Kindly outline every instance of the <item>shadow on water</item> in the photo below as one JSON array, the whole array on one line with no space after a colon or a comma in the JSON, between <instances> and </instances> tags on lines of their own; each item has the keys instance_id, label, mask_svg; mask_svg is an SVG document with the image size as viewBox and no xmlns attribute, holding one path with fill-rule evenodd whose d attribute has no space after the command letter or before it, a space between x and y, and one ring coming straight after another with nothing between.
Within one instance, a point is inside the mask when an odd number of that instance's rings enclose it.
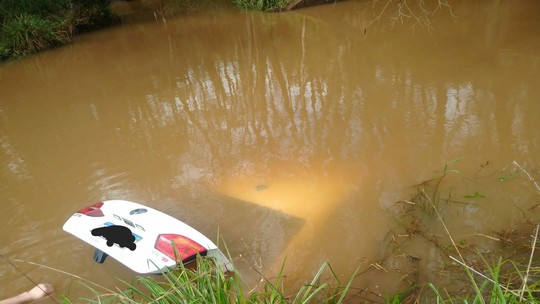
<instances>
[{"instance_id":1,"label":"shadow on water","mask_svg":"<svg viewBox=\"0 0 540 304\"><path fill-rule=\"evenodd\" d=\"M270 265L282 263L281 255L288 245L305 226L305 220L296 216L233 197L219 194L212 194L202 202L198 202L198 206L195 210L189 207L189 202L181 207L174 213L181 214L185 212L190 212L190 217L197 218L197 226L202 227L206 235L214 239L219 236L220 245L228 250L236 266L249 285L259 282L259 273L271 275L268 271ZM215 227L219 227L219 231L215 232ZM213 213L210 218L207 213Z\"/></svg>"}]
</instances>

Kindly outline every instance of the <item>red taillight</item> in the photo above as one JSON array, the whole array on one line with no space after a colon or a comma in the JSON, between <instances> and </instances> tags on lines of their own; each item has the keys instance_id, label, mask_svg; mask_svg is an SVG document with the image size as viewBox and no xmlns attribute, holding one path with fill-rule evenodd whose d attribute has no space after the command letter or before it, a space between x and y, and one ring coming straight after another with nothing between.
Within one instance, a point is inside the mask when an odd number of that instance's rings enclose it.
<instances>
[{"instance_id":1,"label":"red taillight","mask_svg":"<svg viewBox=\"0 0 540 304\"><path fill-rule=\"evenodd\" d=\"M166 255L173 260L177 260L176 255L183 262L187 262L194 259L198 253L199 254L204 256L207 252L206 248L194 241L184 236L179 235L175 234L160 234L157 238L154 248ZM174 243L176 250L176 254L172 244Z\"/></svg>"},{"instance_id":2,"label":"red taillight","mask_svg":"<svg viewBox=\"0 0 540 304\"><path fill-rule=\"evenodd\" d=\"M103 202L99 202L84 208L76 212L78 213L93 217L100 217L104 216L104 215L100 208L103 206Z\"/></svg>"}]
</instances>

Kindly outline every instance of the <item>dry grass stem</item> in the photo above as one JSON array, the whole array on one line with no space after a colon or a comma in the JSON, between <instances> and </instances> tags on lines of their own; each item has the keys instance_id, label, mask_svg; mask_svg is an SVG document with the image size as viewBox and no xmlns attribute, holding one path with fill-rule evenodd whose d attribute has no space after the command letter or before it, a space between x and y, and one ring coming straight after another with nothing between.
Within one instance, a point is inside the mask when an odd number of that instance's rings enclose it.
<instances>
[{"instance_id":1,"label":"dry grass stem","mask_svg":"<svg viewBox=\"0 0 540 304\"><path fill-rule=\"evenodd\" d=\"M531 252L525 276L523 280L522 287L519 296L521 302L523 300L523 296L527 285L528 280L532 262L534 254L536 243L537 242L540 225L537 225L535 230L535 234L533 240L531 248Z\"/></svg>"},{"instance_id":2,"label":"dry grass stem","mask_svg":"<svg viewBox=\"0 0 540 304\"><path fill-rule=\"evenodd\" d=\"M501 239L499 238L484 234L478 233L474 234L474 235L483 237L496 241L501 241Z\"/></svg>"},{"instance_id":3,"label":"dry grass stem","mask_svg":"<svg viewBox=\"0 0 540 304\"><path fill-rule=\"evenodd\" d=\"M465 267L474 273L489 281L494 284L498 284L502 289L515 295L515 296L519 296L519 294L512 290L500 284L499 284L492 279L483 274L472 267L467 265L456 258L452 256L449 256L450 260L451 259L462 266ZM482 297L482 301L484 301Z\"/></svg>"},{"instance_id":4,"label":"dry grass stem","mask_svg":"<svg viewBox=\"0 0 540 304\"><path fill-rule=\"evenodd\" d=\"M422 189L421 193L428 201L436 214L438 219L439 219L453 246L460 258L462 262L460 263L468 269L469 269L466 264L464 258L461 253L450 232L436 207L429 196L425 193L424 189ZM476 282L472 276L470 278L476 290L479 290L478 286ZM485 300L481 297L481 302L485 304Z\"/></svg>"},{"instance_id":5,"label":"dry grass stem","mask_svg":"<svg viewBox=\"0 0 540 304\"><path fill-rule=\"evenodd\" d=\"M540 187L536 180L524 169L514 160L513 163L516 166L522 171L526 174L529 179L529 180L533 182L535 186L539 193L540 191Z\"/></svg>"}]
</instances>

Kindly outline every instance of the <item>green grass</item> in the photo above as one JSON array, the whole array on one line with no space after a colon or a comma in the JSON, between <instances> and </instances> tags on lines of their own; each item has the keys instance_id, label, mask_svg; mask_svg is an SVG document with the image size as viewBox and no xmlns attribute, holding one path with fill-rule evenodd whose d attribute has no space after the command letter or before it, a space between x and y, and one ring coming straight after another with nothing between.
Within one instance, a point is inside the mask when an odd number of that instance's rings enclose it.
<instances>
[{"instance_id":1,"label":"green grass","mask_svg":"<svg viewBox=\"0 0 540 304\"><path fill-rule=\"evenodd\" d=\"M455 241L443 218L445 207L450 204L457 207L464 206L452 199L452 191L446 190L449 177L457 177L458 181L464 180L461 172L453 168L460 158L449 163L431 179L417 186L417 194L402 207L404 214L424 223L417 228L404 227L409 235L420 235L429 242L433 242L438 254L445 261L446 271L452 280L450 285L438 286L431 282L423 282L416 279L405 288L385 298L379 298L379 303L476 303L480 304L519 303L540 304L540 261L536 253L540 224L525 223L519 235L511 234L510 241L505 246L502 235L498 244L503 247L509 245L511 254L502 250L483 250L461 241ZM367 302L358 291L365 289L354 285L356 277L365 275L366 271L359 274L358 270L343 284L328 263L323 264L315 275L295 292L287 293L284 287L284 263L275 280L268 280L260 273L262 284L253 289L247 286L238 272L225 273L221 267L217 267L212 260L198 257L195 268L182 266L177 270L164 274L160 280L155 277L138 277L131 283L123 282L127 285L123 292L101 294L95 290L95 299L86 301L93 303L273 303L362 303ZM445 236L440 236L436 239L429 235L430 231L422 231L429 223L440 226ZM516 167L522 170L540 193L540 187L533 178L516 163ZM394 255L407 255L406 251L393 252ZM443 245L442 238L446 238L448 245ZM434 268L426 271L440 271ZM394 248L401 245L394 243Z\"/></svg>"},{"instance_id":2,"label":"green grass","mask_svg":"<svg viewBox=\"0 0 540 304\"><path fill-rule=\"evenodd\" d=\"M118 17L113 15L108 8L108 1L104 0L0 0L0 22L1 26L0 33L0 60L5 60L31 54L62 45L71 41L73 35L109 26L120 21ZM269 11L276 11L283 10L292 0L231 0L237 7L248 10ZM191 6L201 1L185 0L167 0L165 4L166 9L174 11Z\"/></svg>"},{"instance_id":3,"label":"green grass","mask_svg":"<svg viewBox=\"0 0 540 304\"><path fill-rule=\"evenodd\" d=\"M258 11L280 11L285 9L289 4L293 2L292 0L232 0L235 6L245 10Z\"/></svg>"},{"instance_id":4,"label":"green grass","mask_svg":"<svg viewBox=\"0 0 540 304\"><path fill-rule=\"evenodd\" d=\"M2 31L2 47L4 55L11 55L16 56L25 55L50 48L68 42L70 38L67 32L63 30L63 23L59 20L44 19L36 15L22 14L10 19L4 23Z\"/></svg>"},{"instance_id":5,"label":"green grass","mask_svg":"<svg viewBox=\"0 0 540 304\"><path fill-rule=\"evenodd\" d=\"M345 285L340 284L330 265L325 262L311 281L301 287L295 294L287 295L282 286L283 268L275 281L263 279L264 285L256 290L248 289L242 279L240 274L236 272L229 273L224 271L222 267L217 267L211 259L198 257L196 267L181 266L178 270L164 273L161 277L151 277L137 276L132 283L124 282L126 288L121 292L111 292L101 293L87 284L83 284L95 294L94 298L80 299L74 302L99 303L158 303L162 304L185 303L214 303L218 304L241 303L273 303L280 304L291 303L295 304L312 303L358 303L358 299L349 297L356 271ZM471 279L471 283L479 283L478 288L472 288L462 295L451 295L447 290L428 283L397 293L392 297L380 302L393 304L406 303L522 303L540 303L540 292L538 284L539 269L519 269L512 261L499 259L491 263L479 253L488 272L484 275L468 266L463 266L462 271L470 272L476 279ZM336 286L320 281L322 274L328 271L335 276ZM74 303L67 297L63 297L63 303ZM524 284L527 273L529 277L528 283ZM507 274L503 273L506 268Z\"/></svg>"},{"instance_id":6,"label":"green grass","mask_svg":"<svg viewBox=\"0 0 540 304\"><path fill-rule=\"evenodd\" d=\"M421 195L415 196L406 206L417 209L416 218L422 214L435 220L443 228L450 245L434 244L440 256L446 261L446 272L451 280L451 284L438 286L432 282L415 280L402 290L368 303L487 303L491 304L508 303L525 303L540 304L540 260L537 255L540 224L525 223L524 227L519 234L511 233L511 242L504 244L503 235L497 241L502 247L509 245L511 255L502 255L507 252L490 249L483 251L478 247L455 241L442 216L442 203L433 201L435 198L451 204L441 187L449 174L462 175L448 164L445 169L423 186L433 185L437 187L423 187L419 190ZM63 303L148 303L214 303L218 304L241 303L266 303L270 304L301 303L366 303L362 293L366 289L354 285L356 278L365 275L367 271L355 271L346 282L341 282L329 263L324 263L312 278L306 278L305 284L295 291L286 290L284 263L275 279L271 280L260 274L261 281L256 287L250 286L242 279L242 274L236 271L226 272L223 267L218 267L212 259L198 256L194 264L188 266L180 265L178 269L167 272L163 272L161 276L137 276L130 282L123 282L124 288L120 291L111 290L72 274L34 263L26 262L68 275L76 279L92 293L92 297L74 300L68 294L62 297ZM540 193L540 187L528 173L527 175ZM410 234L421 234L422 232L409 229ZM395 256L408 254L402 252L392 252ZM24 262L19 260L4 258L10 262ZM424 271L436 272L440 269L425 269ZM425 236L429 242L438 242Z\"/></svg>"},{"instance_id":7,"label":"green grass","mask_svg":"<svg viewBox=\"0 0 540 304\"><path fill-rule=\"evenodd\" d=\"M105 1L77 0L0 0L0 22L2 26L0 30L0 59L8 59L30 54L64 44L70 41L73 34L89 31L115 23L119 20L109 12Z\"/></svg>"},{"instance_id":8,"label":"green grass","mask_svg":"<svg viewBox=\"0 0 540 304\"><path fill-rule=\"evenodd\" d=\"M530 303L535 304L540 303L540 288L538 279L540 275L540 269L523 269L516 266L513 261L500 258L494 261L489 262L480 252L478 256L483 262L488 273L484 274L463 263L459 259L455 259L462 267L463 272L471 273L470 281L471 287L458 294L452 294L444 288L438 287L431 283L427 283L421 288L417 288L411 292L399 293L385 303L479 303L487 303L491 304L510 303ZM525 278L528 272L528 279ZM478 287L471 286L478 284Z\"/></svg>"},{"instance_id":9,"label":"green grass","mask_svg":"<svg viewBox=\"0 0 540 304\"><path fill-rule=\"evenodd\" d=\"M441 270L451 273L454 286L437 286L429 282L420 283L416 281L414 286L393 296L387 303L529 303L540 303L540 261L536 256L537 241L540 224L534 224L527 220L510 231L493 232L498 238L489 238L495 243L483 250L463 240L456 242L444 220L444 212L454 212L469 203L455 200L456 193L455 184L449 181L450 176L455 181L467 183L471 180L464 177L461 171L451 168L460 158L445 165L443 170L439 172L432 178L416 186L416 191L411 200L400 201L401 216L398 220L403 230L396 233L407 237L400 244L394 243L392 248L400 248L408 239L419 237L432 245L443 262ZM532 184L540 194L540 185L515 161L512 179L520 175L515 171L520 169ZM487 197L476 190L469 198L480 199ZM442 231L442 235L437 236L435 230ZM430 269L435 272L440 269ZM527 214L521 213L526 218ZM398 252L406 255L406 252ZM456 290L458 283L460 288Z\"/></svg>"},{"instance_id":10,"label":"green grass","mask_svg":"<svg viewBox=\"0 0 540 304\"><path fill-rule=\"evenodd\" d=\"M186 267L182 265L179 269L169 272L164 272L161 277L149 277L137 276L132 283L123 282L127 287L123 292L99 294L101 293L87 284L84 285L95 294L95 299L81 299L89 303L202 303L219 303L223 304L236 303L343 303L348 290L352 284L352 279L344 286L331 286L327 283L320 282L321 275L327 271L333 272L329 264L324 264L309 283L301 287L295 295L289 296L285 294L281 279L283 275L282 271L274 282L264 279L264 285L256 290L246 290L246 286L238 272L227 272L221 267L217 267L212 259L197 257L196 267ZM73 303L68 297L64 296L63 303Z\"/></svg>"}]
</instances>

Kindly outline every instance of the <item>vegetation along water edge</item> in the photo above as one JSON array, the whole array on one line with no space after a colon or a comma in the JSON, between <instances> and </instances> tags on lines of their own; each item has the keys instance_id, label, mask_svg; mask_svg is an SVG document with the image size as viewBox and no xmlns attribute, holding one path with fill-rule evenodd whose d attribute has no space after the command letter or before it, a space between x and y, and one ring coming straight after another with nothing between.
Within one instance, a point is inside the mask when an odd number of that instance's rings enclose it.
<instances>
[{"instance_id":1,"label":"vegetation along water edge","mask_svg":"<svg viewBox=\"0 0 540 304\"><path fill-rule=\"evenodd\" d=\"M337 2L339 0L0 0L0 61L14 59L70 43L75 35L103 28L122 23L124 15L139 10L148 11L152 16L163 15L173 15L197 7L203 7L219 5L232 5L242 10L269 12L277 12ZM440 10L444 10L454 17L450 4L445 0L441 0L431 3L410 0L400 1L389 1L385 3L374 0L372 4L378 15L369 23L371 24L381 19L383 15L388 15L391 21L403 23L403 19L411 19L423 27L430 29L430 16Z\"/></svg>"},{"instance_id":2,"label":"vegetation along water edge","mask_svg":"<svg viewBox=\"0 0 540 304\"><path fill-rule=\"evenodd\" d=\"M70 42L73 35L105 27L119 22L118 18L108 10L108 1L78 0L0 0L0 22L2 26L0 34L0 59L7 59L19 57L55 47Z\"/></svg>"},{"instance_id":3,"label":"vegetation along water edge","mask_svg":"<svg viewBox=\"0 0 540 304\"><path fill-rule=\"evenodd\" d=\"M145 2L141 0L126 1L102 0L0 0L0 22L2 26L0 32L0 60L6 60L28 55L69 43L74 35L111 26L121 22L121 18L111 10L111 4L118 3L126 3ZM246 10L273 11L288 10L300 6L314 5L329 2L329 0L308 0L304 1L290 0L226 0L231 2L239 8ZM160 0L159 7L185 8L200 5L202 1L187 0Z\"/></svg>"},{"instance_id":4,"label":"vegetation along water edge","mask_svg":"<svg viewBox=\"0 0 540 304\"><path fill-rule=\"evenodd\" d=\"M529 207L521 210L524 219L502 230L494 226L493 231L473 236L485 240L480 242L454 235L452 229L445 219L452 212L452 208L462 208L469 203L464 200L483 199L492 195L491 191L478 190L466 195L458 195L457 181L472 180L453 167L457 160L447 164L431 178L415 186L411 198L397 201L396 228L391 231L386 253L381 259L362 264L344 282L334 271L329 263L324 263L312 278L307 278L303 286L293 290L286 283L286 260L282 265L281 270L270 278L261 272L259 283L254 286L247 285L240 271L226 272L223 267L217 267L213 260L199 256L195 263L165 273L161 276L137 276L131 282L121 281L123 289L119 291L110 289L76 275L31 262L11 259L11 263L27 263L65 274L72 279L73 284L82 286L90 295L84 298L70 294L70 290L64 291L60 301L67 303L328 303L540 303L540 261L538 254L540 224L535 219L535 215L540 187L535 178L516 161L502 169L489 173L488 178L503 183L515 181L528 191ZM388 271L396 265L395 261L401 258L413 267L400 267L401 290L376 293L355 283L356 279L373 271ZM436 253L428 257L415 255L407 244L419 239L430 245ZM433 273L442 278L436 282L426 279L425 272ZM232 257L233 264L243 257Z\"/></svg>"}]
</instances>

